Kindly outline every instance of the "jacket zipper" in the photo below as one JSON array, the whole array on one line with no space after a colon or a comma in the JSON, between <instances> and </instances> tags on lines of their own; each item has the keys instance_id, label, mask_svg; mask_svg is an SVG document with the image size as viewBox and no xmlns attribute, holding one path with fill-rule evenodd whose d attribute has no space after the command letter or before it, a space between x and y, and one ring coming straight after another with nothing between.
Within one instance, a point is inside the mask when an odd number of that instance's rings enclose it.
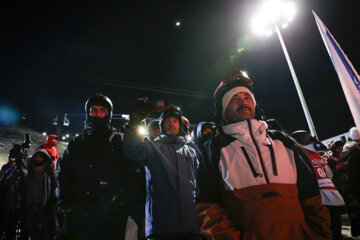
<instances>
[{"instance_id":1,"label":"jacket zipper","mask_svg":"<svg viewBox=\"0 0 360 240\"><path fill-rule=\"evenodd\" d=\"M178 163L179 165L177 153L175 149L174 148L175 152L175 162L176 167L177 181L179 196L181 195L181 185L180 183L181 181L179 172ZM180 227L181 230L183 227L183 220L182 205L181 196L179 199L179 203L178 208L179 206L180 223L178 224Z\"/></svg>"},{"instance_id":2,"label":"jacket zipper","mask_svg":"<svg viewBox=\"0 0 360 240\"><path fill-rule=\"evenodd\" d=\"M251 161L245 148L242 146L241 148L246 159L253 175L254 177L254 178L259 176L260 175L262 174L257 173Z\"/></svg>"},{"instance_id":3,"label":"jacket zipper","mask_svg":"<svg viewBox=\"0 0 360 240\"><path fill-rule=\"evenodd\" d=\"M265 170L265 168L262 156L260 152L260 150L258 146L257 142L256 142L252 132L252 128L251 125L250 120L247 120L248 125L251 138L254 144L258 154L261 166L266 182L267 183L269 183L269 180L267 174Z\"/></svg>"},{"instance_id":4,"label":"jacket zipper","mask_svg":"<svg viewBox=\"0 0 360 240\"><path fill-rule=\"evenodd\" d=\"M270 144L272 145L268 145L270 151L272 163L273 171L274 176L278 176L278 174L276 162L274 151L272 143Z\"/></svg>"}]
</instances>

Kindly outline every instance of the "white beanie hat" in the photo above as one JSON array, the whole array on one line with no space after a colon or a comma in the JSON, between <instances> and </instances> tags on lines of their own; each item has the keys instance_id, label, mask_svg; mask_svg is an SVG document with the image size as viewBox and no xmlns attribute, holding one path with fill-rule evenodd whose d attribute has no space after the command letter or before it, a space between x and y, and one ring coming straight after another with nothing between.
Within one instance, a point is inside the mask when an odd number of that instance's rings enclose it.
<instances>
[{"instance_id":1,"label":"white beanie hat","mask_svg":"<svg viewBox=\"0 0 360 240\"><path fill-rule=\"evenodd\" d=\"M222 99L222 111L223 117L226 109L226 108L230 101L233 96L238 93L244 92L250 95L251 98L255 106L256 104L256 102L253 94L247 87L239 86L231 89L225 93Z\"/></svg>"},{"instance_id":2,"label":"white beanie hat","mask_svg":"<svg viewBox=\"0 0 360 240\"><path fill-rule=\"evenodd\" d=\"M357 141L360 140L360 132L358 128L356 127L352 127L349 131L351 140Z\"/></svg>"}]
</instances>

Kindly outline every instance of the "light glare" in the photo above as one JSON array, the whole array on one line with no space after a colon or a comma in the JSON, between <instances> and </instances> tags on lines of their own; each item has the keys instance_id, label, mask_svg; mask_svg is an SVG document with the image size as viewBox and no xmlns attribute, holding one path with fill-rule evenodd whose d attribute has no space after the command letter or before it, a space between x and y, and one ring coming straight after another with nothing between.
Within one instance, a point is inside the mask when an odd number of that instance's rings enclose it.
<instances>
[{"instance_id":1,"label":"light glare","mask_svg":"<svg viewBox=\"0 0 360 240\"><path fill-rule=\"evenodd\" d=\"M283 23L281 27L284 28L286 28L288 25L288 23Z\"/></svg>"},{"instance_id":2,"label":"light glare","mask_svg":"<svg viewBox=\"0 0 360 240\"><path fill-rule=\"evenodd\" d=\"M287 22L288 22L292 21L295 15L295 6L293 2L289 2L285 4L284 3L282 11L284 16L286 16L286 18Z\"/></svg>"},{"instance_id":3,"label":"light glare","mask_svg":"<svg viewBox=\"0 0 360 240\"><path fill-rule=\"evenodd\" d=\"M266 36L271 36L273 31L271 30L267 30L265 33Z\"/></svg>"},{"instance_id":4,"label":"light glare","mask_svg":"<svg viewBox=\"0 0 360 240\"><path fill-rule=\"evenodd\" d=\"M244 77L249 78L249 77L246 71L240 71Z\"/></svg>"},{"instance_id":5,"label":"light glare","mask_svg":"<svg viewBox=\"0 0 360 240\"><path fill-rule=\"evenodd\" d=\"M191 141L192 139L191 135L186 135L186 139L187 141Z\"/></svg>"},{"instance_id":6,"label":"light glare","mask_svg":"<svg viewBox=\"0 0 360 240\"><path fill-rule=\"evenodd\" d=\"M282 13L281 12L282 7L281 6L280 2L275 0L272 0L268 1L263 4L262 13L267 20L272 22L276 22L280 17Z\"/></svg>"},{"instance_id":7,"label":"light glare","mask_svg":"<svg viewBox=\"0 0 360 240\"><path fill-rule=\"evenodd\" d=\"M267 24L267 20L263 15L259 14L254 17L252 21L252 28L254 32L260 35L262 35L266 32Z\"/></svg>"},{"instance_id":8,"label":"light glare","mask_svg":"<svg viewBox=\"0 0 360 240\"><path fill-rule=\"evenodd\" d=\"M251 24L252 28L254 32L260 35L270 36L272 33L274 28L274 24L277 24L283 28L287 27L287 24L294 18L295 12L295 6L293 2L288 2L276 0L270 0L263 3L260 7L259 11L253 18Z\"/></svg>"},{"instance_id":9,"label":"light glare","mask_svg":"<svg viewBox=\"0 0 360 240\"><path fill-rule=\"evenodd\" d=\"M146 131L145 127L141 126L139 126L138 132L140 135L144 135L146 132Z\"/></svg>"}]
</instances>

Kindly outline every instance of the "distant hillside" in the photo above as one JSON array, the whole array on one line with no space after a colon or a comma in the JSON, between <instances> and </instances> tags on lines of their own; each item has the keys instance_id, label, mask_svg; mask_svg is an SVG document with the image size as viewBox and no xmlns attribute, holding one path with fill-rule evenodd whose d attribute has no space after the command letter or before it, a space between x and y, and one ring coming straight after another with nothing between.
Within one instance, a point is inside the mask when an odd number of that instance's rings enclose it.
<instances>
[{"instance_id":1,"label":"distant hillside","mask_svg":"<svg viewBox=\"0 0 360 240\"><path fill-rule=\"evenodd\" d=\"M24 134L29 133L31 137L32 142L30 147L27 151L30 156L32 152L37 146L46 142L46 136L45 136L38 132L30 129L18 126L13 126L11 127L0 127L0 167L8 161L8 154L14 143L21 144L24 140ZM56 145L59 151L59 155L62 156L63 152L67 146L67 142L60 142Z\"/></svg>"}]
</instances>

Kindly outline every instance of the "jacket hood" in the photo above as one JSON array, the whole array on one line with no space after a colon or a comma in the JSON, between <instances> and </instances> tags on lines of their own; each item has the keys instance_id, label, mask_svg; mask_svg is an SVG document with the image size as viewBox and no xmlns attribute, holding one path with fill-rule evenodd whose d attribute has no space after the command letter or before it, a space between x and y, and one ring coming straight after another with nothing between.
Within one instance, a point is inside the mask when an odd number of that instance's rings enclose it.
<instances>
[{"instance_id":1,"label":"jacket hood","mask_svg":"<svg viewBox=\"0 0 360 240\"><path fill-rule=\"evenodd\" d=\"M44 157L45 161L43 162L52 162L51 159L51 158L47 151L45 150L47 149L39 149L35 151L30 158L30 163L33 163L33 161L36 155L42 155L40 156Z\"/></svg>"},{"instance_id":2,"label":"jacket hood","mask_svg":"<svg viewBox=\"0 0 360 240\"><path fill-rule=\"evenodd\" d=\"M343 146L343 150L340 155L340 159L341 161L345 161L347 160L346 158L353 152L360 149L360 143L355 141L349 141Z\"/></svg>"},{"instance_id":3,"label":"jacket hood","mask_svg":"<svg viewBox=\"0 0 360 240\"><path fill-rule=\"evenodd\" d=\"M46 144L51 147L56 146L57 142L58 144L58 139L59 139L57 135L53 134L51 134L47 136L46 140Z\"/></svg>"}]
</instances>

